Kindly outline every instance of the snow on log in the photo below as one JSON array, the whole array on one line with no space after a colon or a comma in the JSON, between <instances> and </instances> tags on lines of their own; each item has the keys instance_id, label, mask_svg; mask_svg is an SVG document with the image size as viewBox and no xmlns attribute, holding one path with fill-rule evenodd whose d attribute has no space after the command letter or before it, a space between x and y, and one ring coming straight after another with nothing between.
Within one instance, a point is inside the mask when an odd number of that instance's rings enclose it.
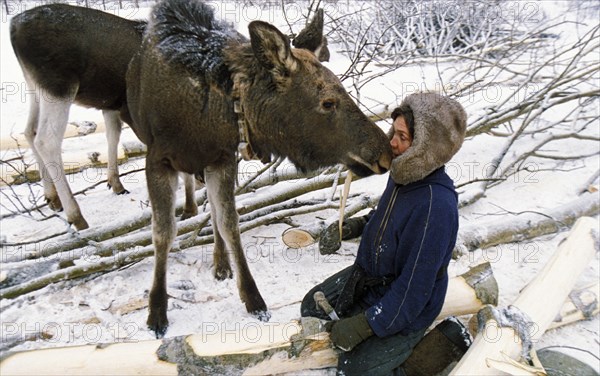
<instances>
[{"instance_id":1,"label":"snow on log","mask_svg":"<svg viewBox=\"0 0 600 376\"><path fill-rule=\"evenodd\" d=\"M540 338L552 323L579 276L596 254L598 243L598 219L583 216L576 223L566 239L562 241L558 248L549 261L531 283L527 285L513 304L507 308L497 310L491 307L486 307L478 313L480 329L471 347L452 371L450 375L494 375L500 372L528 374L534 374L540 370L518 362L515 360L528 359L533 341Z\"/></svg>"},{"instance_id":2,"label":"snow on log","mask_svg":"<svg viewBox=\"0 0 600 376\"><path fill-rule=\"evenodd\" d=\"M461 224L454 253L463 254L479 248L485 248L504 243L517 242L560 231L574 223L579 217L597 215L600 211L600 202L597 195L592 193L585 193L578 198L568 203L545 212L529 212L516 216L506 216L501 219L482 221L478 220L467 224Z\"/></svg>"}]
</instances>

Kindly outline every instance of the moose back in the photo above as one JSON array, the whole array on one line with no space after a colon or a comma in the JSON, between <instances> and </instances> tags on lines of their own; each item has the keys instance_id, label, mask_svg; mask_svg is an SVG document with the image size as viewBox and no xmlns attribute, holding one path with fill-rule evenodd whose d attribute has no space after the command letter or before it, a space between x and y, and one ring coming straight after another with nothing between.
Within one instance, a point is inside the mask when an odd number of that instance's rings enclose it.
<instances>
[{"instance_id":1,"label":"moose back","mask_svg":"<svg viewBox=\"0 0 600 376\"><path fill-rule=\"evenodd\" d=\"M164 335L168 326L166 279L167 257L176 232L174 210L178 171L203 177L206 183L215 239L214 274L217 279L230 278L234 275L227 255L234 255L239 293L248 311L264 321L270 319L267 307L251 274L244 256L239 231L234 192L236 168L236 152L241 145L245 153L266 160L272 155L286 157L301 170L309 170L340 163L347 165L354 173L363 176L387 171L391 160L391 151L385 134L363 114L349 96L336 76L322 65L312 51L291 47L288 38L272 25L257 20L249 24L250 41L214 17L211 7L195 0L163 0L154 6L140 52L131 60L127 75L127 99L135 133L147 145L146 174L153 215L153 241L155 248L154 280L150 293L148 324L158 337ZM318 41L324 40L322 35L317 35Z\"/></svg>"}]
</instances>

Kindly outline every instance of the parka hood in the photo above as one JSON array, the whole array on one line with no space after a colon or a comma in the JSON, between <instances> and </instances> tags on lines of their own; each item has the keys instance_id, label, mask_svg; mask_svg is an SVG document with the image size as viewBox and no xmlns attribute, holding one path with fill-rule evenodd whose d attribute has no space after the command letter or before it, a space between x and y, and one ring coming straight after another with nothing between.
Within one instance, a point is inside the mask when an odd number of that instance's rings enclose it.
<instances>
[{"instance_id":1,"label":"parka hood","mask_svg":"<svg viewBox=\"0 0 600 376\"><path fill-rule=\"evenodd\" d=\"M401 155L393 159L390 171L390 175L397 184L404 185L421 180L446 163L456 154L462 145L466 131L466 120L467 116L462 106L456 101L448 97L433 93L416 93L408 96L403 100L402 105L407 105L412 109L414 120L414 135L412 145ZM393 134L393 127L390 133L390 139Z\"/></svg>"}]
</instances>

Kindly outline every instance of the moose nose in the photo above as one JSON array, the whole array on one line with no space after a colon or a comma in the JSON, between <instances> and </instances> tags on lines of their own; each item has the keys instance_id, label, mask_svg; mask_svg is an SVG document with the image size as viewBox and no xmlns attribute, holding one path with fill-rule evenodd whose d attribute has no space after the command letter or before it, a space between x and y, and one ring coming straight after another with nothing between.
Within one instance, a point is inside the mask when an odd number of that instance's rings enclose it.
<instances>
[{"instance_id":1,"label":"moose nose","mask_svg":"<svg viewBox=\"0 0 600 376\"><path fill-rule=\"evenodd\" d=\"M382 153L379 158L378 160L379 170L380 168L380 173L384 173L389 170L391 166L392 156L391 151L386 150L386 152Z\"/></svg>"}]
</instances>

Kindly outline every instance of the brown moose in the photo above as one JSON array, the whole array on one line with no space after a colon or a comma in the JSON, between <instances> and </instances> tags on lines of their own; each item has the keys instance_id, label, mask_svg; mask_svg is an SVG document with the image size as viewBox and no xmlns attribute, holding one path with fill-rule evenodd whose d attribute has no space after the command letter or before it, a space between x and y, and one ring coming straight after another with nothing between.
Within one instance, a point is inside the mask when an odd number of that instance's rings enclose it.
<instances>
[{"instance_id":1,"label":"brown moose","mask_svg":"<svg viewBox=\"0 0 600 376\"><path fill-rule=\"evenodd\" d=\"M148 147L146 174L153 215L153 241L155 248L154 279L150 294L148 325L160 338L168 327L166 277L167 257L175 235L174 205L178 171L203 177L207 187L215 238L214 274L217 279L231 278L233 274L228 257L231 253L236 261L238 291L247 311L267 321L269 314L244 257L239 231L234 192L236 168L236 152L239 146L246 156L253 155L265 160L272 156L285 156L301 170L309 170L344 162L358 176L385 172L390 165L391 153L385 134L362 113L346 92L337 77L322 65L311 51L304 49L291 49L289 39L272 25L257 20L249 24L250 41L214 18L212 8L196 0L163 0L154 7L140 52L132 59L127 75L127 99L135 133Z\"/></svg>"}]
</instances>

